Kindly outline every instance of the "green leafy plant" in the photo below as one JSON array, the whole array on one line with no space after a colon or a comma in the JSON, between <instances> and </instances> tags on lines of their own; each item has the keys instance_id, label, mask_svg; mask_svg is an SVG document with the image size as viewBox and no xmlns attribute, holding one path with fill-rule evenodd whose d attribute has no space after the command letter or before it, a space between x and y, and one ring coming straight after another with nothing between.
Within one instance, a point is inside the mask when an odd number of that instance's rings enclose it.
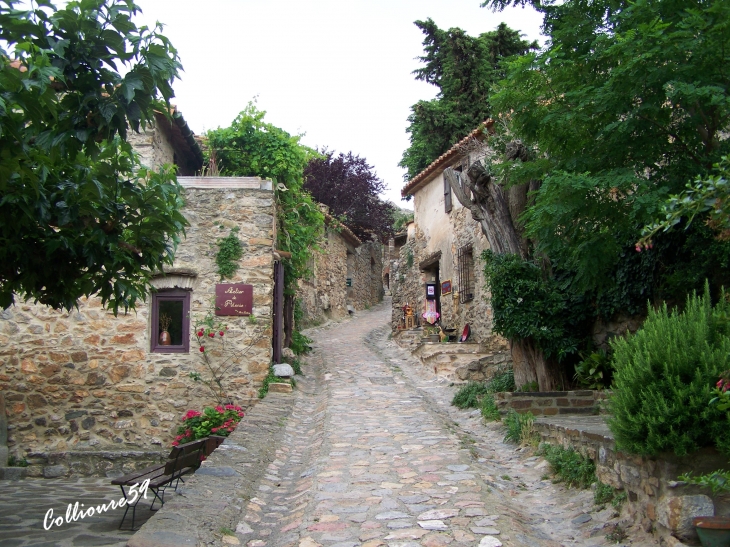
<instances>
[{"instance_id":1,"label":"green leafy plant","mask_svg":"<svg viewBox=\"0 0 730 547\"><path fill-rule=\"evenodd\" d=\"M665 305L657 310L649 309L647 320L635 335L612 340L611 344L614 354L614 389L609 401L610 418L608 424L615 437L618 449L637 454L654 455L664 451L672 451L678 455L688 454L703 446L714 445L727 452L730 448L730 436L726 414L715 405L709 405L717 377L730 367L730 337L727 313L730 306L723 297L713 309L707 285L704 296L689 297L683 310L670 312Z\"/></svg>"},{"instance_id":2,"label":"green leafy plant","mask_svg":"<svg viewBox=\"0 0 730 547\"><path fill-rule=\"evenodd\" d=\"M222 280L226 278L232 278L239 267L238 262L243 255L243 248L241 243L236 234L240 229L237 227L233 227L228 235L224 238L219 238L216 243L218 250L215 257L215 261L218 269L217 271Z\"/></svg>"},{"instance_id":3,"label":"green leafy plant","mask_svg":"<svg viewBox=\"0 0 730 547\"><path fill-rule=\"evenodd\" d=\"M289 347L294 353L296 355L300 355L308 353L311 349L310 345L313 341L313 340L295 329L292 333L292 340Z\"/></svg>"},{"instance_id":4,"label":"green leafy plant","mask_svg":"<svg viewBox=\"0 0 730 547\"><path fill-rule=\"evenodd\" d=\"M484 270L494 312L494 331L510 339L529 340L535 343L544 353L547 358L552 357L560 361L566 357L577 352L585 336L585 322L592 314L585 298L564 288L555 278L547 277L539 266L514 254L496 254L487 249L481 256L485 263Z\"/></svg>"},{"instance_id":5,"label":"green leafy plant","mask_svg":"<svg viewBox=\"0 0 730 547\"><path fill-rule=\"evenodd\" d=\"M301 361L297 358L293 359L292 358L290 365L291 365L293 370L294 370L295 375L298 375L303 376L304 374L301 367Z\"/></svg>"},{"instance_id":6,"label":"green leafy plant","mask_svg":"<svg viewBox=\"0 0 730 547\"><path fill-rule=\"evenodd\" d=\"M580 363L575 365L575 374L574 378L580 388L598 390L604 389L610 385L612 377L612 370L610 357L605 350L601 349L588 355L580 354L583 359Z\"/></svg>"},{"instance_id":7,"label":"green leafy plant","mask_svg":"<svg viewBox=\"0 0 730 547\"><path fill-rule=\"evenodd\" d=\"M262 385L259 389L258 394L258 398L263 399L268 393L270 383L290 383L294 388L296 385L296 381L293 379L288 379L288 380L278 377L274 374L273 367L270 367L269 371L266 377L262 380Z\"/></svg>"},{"instance_id":8,"label":"green leafy plant","mask_svg":"<svg viewBox=\"0 0 730 547\"><path fill-rule=\"evenodd\" d=\"M535 392L539 391L539 386L537 381L532 381L526 383L520 387L519 391L522 392Z\"/></svg>"},{"instance_id":9,"label":"green leafy plant","mask_svg":"<svg viewBox=\"0 0 730 547\"><path fill-rule=\"evenodd\" d=\"M539 452L549 463L551 467L551 471L556 475L558 481L563 482L569 487L587 488L596 481L595 470L595 464L591 459L577 452L571 447L567 449L560 446L543 443L540 448Z\"/></svg>"},{"instance_id":10,"label":"green leafy plant","mask_svg":"<svg viewBox=\"0 0 730 547\"><path fill-rule=\"evenodd\" d=\"M622 491L615 493L615 494L611 503L615 509L620 510L621 506L626 502L627 498L627 493L624 491Z\"/></svg>"},{"instance_id":11,"label":"green leafy plant","mask_svg":"<svg viewBox=\"0 0 730 547\"><path fill-rule=\"evenodd\" d=\"M511 392L515 390L514 372L511 368L503 370L500 370L494 374L487 384L490 393L507 392Z\"/></svg>"},{"instance_id":12,"label":"green leafy plant","mask_svg":"<svg viewBox=\"0 0 730 547\"><path fill-rule=\"evenodd\" d=\"M178 434L172 444L174 446L210 436L211 434L226 437L234 430L239 421L243 418L244 414L243 410L240 406L232 405L219 406L213 407L206 407L202 413L194 410L189 410L182 418L182 424L178 429Z\"/></svg>"},{"instance_id":13,"label":"green leafy plant","mask_svg":"<svg viewBox=\"0 0 730 547\"><path fill-rule=\"evenodd\" d=\"M413 267L414 261L414 257L413 250L409 247L406 252L406 267L409 269Z\"/></svg>"},{"instance_id":14,"label":"green leafy plant","mask_svg":"<svg viewBox=\"0 0 730 547\"><path fill-rule=\"evenodd\" d=\"M19 458L11 454L8 458L8 467L28 467L29 464L26 458Z\"/></svg>"},{"instance_id":15,"label":"green leafy plant","mask_svg":"<svg viewBox=\"0 0 730 547\"><path fill-rule=\"evenodd\" d=\"M521 413L517 413L514 409L510 409L504 420L506 431L504 439L507 442L512 442L523 446L533 444L536 440L536 434L534 430L534 416L531 412Z\"/></svg>"},{"instance_id":16,"label":"green leafy plant","mask_svg":"<svg viewBox=\"0 0 730 547\"><path fill-rule=\"evenodd\" d=\"M491 393L487 393L482 397L480 407L481 414L485 421L499 421L501 417L493 396Z\"/></svg>"},{"instance_id":17,"label":"green leafy plant","mask_svg":"<svg viewBox=\"0 0 730 547\"><path fill-rule=\"evenodd\" d=\"M150 27L135 25L138 8L132 1L92 0L66 3L59 9L51 1L25 2L10 0L0 3L0 171L0 307L7 308L18 298L34 300L57 309L74 310L80 297L95 295L115 313L132 308L149 293L151 275L173 261L175 248L188 223L182 213L182 188L177 184L174 165L154 171L143 168L128 139L128 131L141 131L155 119L155 111L168 112L173 83L181 68L176 49L161 32L161 24Z\"/></svg>"},{"instance_id":18,"label":"green leafy plant","mask_svg":"<svg viewBox=\"0 0 730 547\"><path fill-rule=\"evenodd\" d=\"M611 486L598 481L596 484L596 488L594 492L594 504L599 505L604 505L612 501L616 493L615 489Z\"/></svg>"},{"instance_id":19,"label":"green leafy plant","mask_svg":"<svg viewBox=\"0 0 730 547\"><path fill-rule=\"evenodd\" d=\"M723 492L730 492L730 471L719 470L711 473L698 476L693 476L690 472L679 476L678 480L684 481L690 484L710 488L713 495Z\"/></svg>"},{"instance_id":20,"label":"green leafy plant","mask_svg":"<svg viewBox=\"0 0 730 547\"><path fill-rule=\"evenodd\" d=\"M478 408L482 397L488 393L487 387L484 383L470 381L459 389L454 396L451 403L452 405L462 409L469 408Z\"/></svg>"}]
</instances>

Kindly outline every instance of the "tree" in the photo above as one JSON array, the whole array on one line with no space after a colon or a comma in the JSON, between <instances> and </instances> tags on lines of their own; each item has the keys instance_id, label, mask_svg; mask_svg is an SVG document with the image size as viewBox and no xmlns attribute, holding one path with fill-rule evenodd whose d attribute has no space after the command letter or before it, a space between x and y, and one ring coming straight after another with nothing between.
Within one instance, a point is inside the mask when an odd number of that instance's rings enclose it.
<instances>
[{"instance_id":1,"label":"tree","mask_svg":"<svg viewBox=\"0 0 730 547\"><path fill-rule=\"evenodd\" d=\"M392 226L394 209L393 205L380 199L378 195L385 190L385 184L372 170L372 166L368 165L365 159L348 152L337 155L330 151L324 150L321 157L315 157L310 160L304 171L304 188L311 193L316 201L329 207L330 213L338 217L362 240L368 240L373 236L384 242L392 235Z\"/></svg>"},{"instance_id":2,"label":"tree","mask_svg":"<svg viewBox=\"0 0 730 547\"><path fill-rule=\"evenodd\" d=\"M538 47L536 42L531 43L521 39L519 32L511 29L502 22L496 30L473 37L458 28L440 30L430 18L425 21L414 22L426 35L423 42L425 55L419 59L426 65L414 71L417 80L421 80L437 86L439 90L437 97L429 101L420 101L411 107L408 130L411 144L405 152L399 165L407 170L405 181L413 178L457 142L490 116L491 108L490 95L494 84L505 76L501 61L513 55L520 55Z\"/></svg>"},{"instance_id":3,"label":"tree","mask_svg":"<svg viewBox=\"0 0 730 547\"><path fill-rule=\"evenodd\" d=\"M715 163L730 151L730 141L721 137L730 120L729 77L726 71L730 57L730 6L724 1L698 2L693 0L621 2L605 0L589 4L572 0L559 5L536 5L545 15L544 28L550 32L550 47L538 54L529 54L510 63L509 75L492 101L512 131L532 149L533 162L504 162L494 168L508 185L541 178L542 184L524 218L528 235L536 240L537 249L576 272L576 287L585 290L611 284L611 275L625 249L637 242L641 228L653 218L669 193L676 193L695 177L707 177ZM501 7L496 0L489 5Z\"/></svg>"},{"instance_id":4,"label":"tree","mask_svg":"<svg viewBox=\"0 0 730 547\"><path fill-rule=\"evenodd\" d=\"M175 246L187 223L179 211L183 201L172 167L155 173L142 169L126 139L128 128L137 131L151 121L160 97L166 101L174 95L171 86L181 67L174 46L156 29L137 28L130 18L139 10L132 1L90 0L69 3L61 10L46 0L35 0L33 10L16 9L16 0L0 0L0 68L0 304L5 309L13 303L16 295L58 308L73 309L79 297L97 294L115 312L133 307L138 298L146 298L150 273L172 263Z\"/></svg>"},{"instance_id":5,"label":"tree","mask_svg":"<svg viewBox=\"0 0 730 547\"><path fill-rule=\"evenodd\" d=\"M293 136L282 129L264 121L266 112L259 111L253 103L249 103L228 128L218 128L207 133L209 156L215 157L221 176L258 176L274 181L278 218L277 249L290 253L292 257L283 261L285 276L285 346L290 346L293 329L294 295L297 289L297 280L309 274L307 265L323 231L324 217L310 195L304 188L304 170L312 158L318 155L315 151L301 144L299 136Z\"/></svg>"},{"instance_id":6,"label":"tree","mask_svg":"<svg viewBox=\"0 0 730 547\"><path fill-rule=\"evenodd\" d=\"M451 186L470 190L472 211L498 252L518 254L541 263L544 289L532 294L555 296L552 287L565 294L553 301L571 302L582 296L592 301L593 313L608 318L618 311L627 311L667 286L687 293L729 261L730 249L696 229L680 238L657 238L657 248L638 257L632 250L643 225L653 217L668 194L682 188L688 179L704 178L730 145L721 135L729 121L728 78L725 70L730 52L730 8L725 2L663 1L617 2L613 1L529 2L544 14L543 29L551 36L547 49L515 58L508 62L507 76L491 99L496 122L490 143L499 153L491 164L476 164L466 177L452 178ZM538 350L526 361L536 369L541 389L540 356L555 349L555 339L528 336L517 343ZM527 266L523 277L515 280L502 302L510 304L523 298L515 291L527 284L536 282L533 269ZM544 307L539 321L561 330L566 321L555 321L571 306ZM527 2L495 0L485 3L495 9ZM545 362L544 370L555 379L555 363ZM560 272L559 284L549 282ZM527 188L531 189L533 202L528 201ZM495 310L497 318L504 310Z\"/></svg>"}]
</instances>

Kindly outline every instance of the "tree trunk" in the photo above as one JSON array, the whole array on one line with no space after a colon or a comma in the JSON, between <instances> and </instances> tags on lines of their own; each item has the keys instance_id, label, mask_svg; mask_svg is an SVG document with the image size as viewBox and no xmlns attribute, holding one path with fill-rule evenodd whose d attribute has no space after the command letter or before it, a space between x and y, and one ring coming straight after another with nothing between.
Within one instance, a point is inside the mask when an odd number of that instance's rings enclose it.
<instances>
[{"instance_id":1,"label":"tree trunk","mask_svg":"<svg viewBox=\"0 0 730 547\"><path fill-rule=\"evenodd\" d=\"M522 236L522 228L518 220L530 201L528 191L536 190L540 184L536 182L513 186L505 193L499 184L495 183L487 166L481 162L476 162L469 167L466 177L448 167L444 172L444 176L462 205L470 210L473 219L478 222L489 243L490 249L496 254L516 254L524 259L528 256L528 243ZM559 368L549 365L542 351L531 339L510 339L516 388L537 381L540 391L555 391L560 384ZM516 159L527 160L527 151L519 141L507 145L507 159Z\"/></svg>"}]
</instances>

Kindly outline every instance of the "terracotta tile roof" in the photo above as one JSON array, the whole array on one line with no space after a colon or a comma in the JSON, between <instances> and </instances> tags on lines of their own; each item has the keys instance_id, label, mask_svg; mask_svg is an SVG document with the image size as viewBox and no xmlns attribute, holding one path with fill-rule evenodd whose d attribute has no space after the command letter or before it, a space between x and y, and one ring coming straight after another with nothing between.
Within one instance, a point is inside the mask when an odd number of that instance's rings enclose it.
<instances>
[{"instance_id":1,"label":"terracotta tile roof","mask_svg":"<svg viewBox=\"0 0 730 547\"><path fill-rule=\"evenodd\" d=\"M482 123L465 137L453 146L412 179L402 188L401 192L402 198L414 193L416 189L432 179L439 171L445 169L451 161L458 157L461 147L469 142L471 139L478 138L484 134L484 130L490 131L494 123L490 118Z\"/></svg>"}]
</instances>

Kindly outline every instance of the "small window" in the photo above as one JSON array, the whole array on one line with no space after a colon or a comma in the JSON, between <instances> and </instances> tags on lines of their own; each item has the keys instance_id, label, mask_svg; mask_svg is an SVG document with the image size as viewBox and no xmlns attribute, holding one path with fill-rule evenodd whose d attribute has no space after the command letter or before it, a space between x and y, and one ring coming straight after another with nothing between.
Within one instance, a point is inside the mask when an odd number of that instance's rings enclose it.
<instances>
[{"instance_id":1,"label":"small window","mask_svg":"<svg viewBox=\"0 0 730 547\"><path fill-rule=\"evenodd\" d=\"M468 302L474 299L474 285L473 272L474 266L472 245L468 245L463 247L459 248L458 253L459 298L460 303Z\"/></svg>"},{"instance_id":2,"label":"small window","mask_svg":"<svg viewBox=\"0 0 730 547\"><path fill-rule=\"evenodd\" d=\"M188 353L190 337L189 326L190 291L178 289L162 290L152 294L151 351L157 353Z\"/></svg>"}]
</instances>

